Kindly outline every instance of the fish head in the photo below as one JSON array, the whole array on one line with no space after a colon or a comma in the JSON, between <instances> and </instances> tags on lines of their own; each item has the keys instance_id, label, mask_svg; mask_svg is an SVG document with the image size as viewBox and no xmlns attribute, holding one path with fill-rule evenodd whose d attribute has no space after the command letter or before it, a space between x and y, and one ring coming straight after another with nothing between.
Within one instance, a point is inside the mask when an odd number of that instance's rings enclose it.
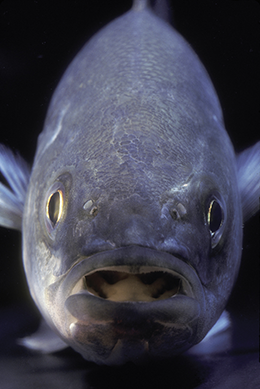
<instances>
[{"instance_id":1,"label":"fish head","mask_svg":"<svg viewBox=\"0 0 260 389\"><path fill-rule=\"evenodd\" d=\"M111 364L170 357L186 350L203 339L223 311L235 281L239 267L241 247L241 221L237 212L238 198L230 154L210 151L208 161L199 167L198 163L200 150L194 146L193 154L171 164L164 159L174 145L160 139L159 144L162 152L154 152L154 143L150 145L151 161L128 163L129 156L122 161L117 154L132 153L133 142L124 140L117 148L106 143L108 151L89 162L87 157L91 150L86 148L85 154L75 156L69 148L61 152L60 158L65 164L61 168L51 156L54 151L50 148L45 164L41 162L33 171L24 219L24 248L25 268L31 292L37 305L51 327L70 345L87 359L99 363ZM136 130L135 141L140 161L144 152L149 153L146 137L141 138L141 133Z\"/></svg>"},{"instance_id":2,"label":"fish head","mask_svg":"<svg viewBox=\"0 0 260 389\"><path fill-rule=\"evenodd\" d=\"M239 269L242 240L242 218L233 147L224 128L220 107L213 87L205 71L195 55L179 35L146 10L137 14L131 12L114 22L98 35L81 51L67 71L55 93L46 119L44 131L40 136L26 200L23 219L23 250L24 266L31 293L44 318L55 332L86 359L101 364L122 364L128 361L141 362L152 359L168 358L183 352L202 340L221 315L233 287ZM150 47L149 54L135 51L141 41L144 47ZM171 52L176 53L176 61L171 58ZM116 56L108 61L110 53ZM167 65L174 62L173 70Z\"/></svg>"}]
</instances>

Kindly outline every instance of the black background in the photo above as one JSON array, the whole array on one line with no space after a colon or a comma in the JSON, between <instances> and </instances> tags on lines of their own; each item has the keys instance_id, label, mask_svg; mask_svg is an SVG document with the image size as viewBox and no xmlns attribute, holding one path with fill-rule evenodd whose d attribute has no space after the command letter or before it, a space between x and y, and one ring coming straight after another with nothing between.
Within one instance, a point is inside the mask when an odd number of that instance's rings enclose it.
<instances>
[{"instance_id":1,"label":"black background","mask_svg":"<svg viewBox=\"0 0 260 389\"><path fill-rule=\"evenodd\" d=\"M131 1L77 0L5 0L0 3L0 142L19 152L31 165L35 153L37 137L42 129L47 109L53 92L67 66L85 42L104 25L126 11L131 7ZM227 130L237 152L255 143L260 137L260 6L257 0L169 0L173 24L192 46L209 72L218 94L222 107ZM240 275L228 306L230 310L246 318L247 312L258 312L259 284L259 214L245 224L244 248ZM21 262L20 232L0 228L1 261L0 266L0 305L5 308L26 304L30 301Z\"/></svg>"}]
</instances>

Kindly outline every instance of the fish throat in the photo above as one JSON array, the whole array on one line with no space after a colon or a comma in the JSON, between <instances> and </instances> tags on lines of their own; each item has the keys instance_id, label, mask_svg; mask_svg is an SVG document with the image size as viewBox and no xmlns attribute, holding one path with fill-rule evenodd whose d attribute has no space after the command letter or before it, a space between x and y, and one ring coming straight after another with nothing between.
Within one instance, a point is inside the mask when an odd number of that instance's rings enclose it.
<instances>
[{"instance_id":1,"label":"fish throat","mask_svg":"<svg viewBox=\"0 0 260 389\"><path fill-rule=\"evenodd\" d=\"M156 268L143 272L131 273L128 269L120 270L103 269L92 272L83 277L74 288L72 294L86 291L100 298L112 301L125 302L131 301L140 302L148 302L166 299L173 297L179 294L184 294L183 289L183 284L180 276L176 272Z\"/></svg>"}]
</instances>

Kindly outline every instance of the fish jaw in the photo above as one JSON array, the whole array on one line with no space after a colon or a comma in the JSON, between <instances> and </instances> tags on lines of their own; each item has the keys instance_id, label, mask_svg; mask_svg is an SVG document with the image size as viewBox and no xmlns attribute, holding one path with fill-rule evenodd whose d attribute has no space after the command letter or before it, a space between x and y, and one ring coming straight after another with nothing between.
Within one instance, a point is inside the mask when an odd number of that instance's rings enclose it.
<instances>
[{"instance_id":1,"label":"fish jaw","mask_svg":"<svg viewBox=\"0 0 260 389\"><path fill-rule=\"evenodd\" d=\"M203 288L194 269L183 260L173 255L148 248L136 246L130 246L98 253L80 261L58 282L49 286L47 294L51 303L49 312L54 325L64 340L86 359L101 364L122 364L128 361L140 362L154 359L167 358L185 351L198 341L202 334L205 311L205 298Z\"/></svg>"}]
</instances>

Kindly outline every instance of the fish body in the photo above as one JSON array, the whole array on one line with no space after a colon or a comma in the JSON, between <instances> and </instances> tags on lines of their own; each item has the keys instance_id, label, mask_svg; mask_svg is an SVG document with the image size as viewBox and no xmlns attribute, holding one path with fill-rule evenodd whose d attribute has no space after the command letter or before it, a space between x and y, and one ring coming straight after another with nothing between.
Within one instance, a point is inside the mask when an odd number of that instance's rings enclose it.
<instances>
[{"instance_id":1,"label":"fish body","mask_svg":"<svg viewBox=\"0 0 260 389\"><path fill-rule=\"evenodd\" d=\"M241 256L243 211L244 218L256 212L259 193L259 178L254 174L259 165L260 157L259 144L244 152L237 161L232 145L224 126L221 108L213 86L205 69L186 41L169 25L157 17L143 1L136 1L132 9L97 33L83 48L69 66L53 96L43 130L38 139L37 149L30 177L27 168L2 146L0 156L3 173L9 181L15 169L13 193L1 186L0 191L5 205L0 208L0 223L18 229L22 218L24 268L31 294L48 326L58 336L49 341L37 342L37 336L23 341L26 346L52 352L69 344L86 359L101 364L122 364L129 361L140 363L147 360L171 357L187 350L202 340L217 321L224 309L238 274ZM17 201L22 186L24 195ZM252 191L245 190L250 182Z\"/></svg>"}]
</instances>

